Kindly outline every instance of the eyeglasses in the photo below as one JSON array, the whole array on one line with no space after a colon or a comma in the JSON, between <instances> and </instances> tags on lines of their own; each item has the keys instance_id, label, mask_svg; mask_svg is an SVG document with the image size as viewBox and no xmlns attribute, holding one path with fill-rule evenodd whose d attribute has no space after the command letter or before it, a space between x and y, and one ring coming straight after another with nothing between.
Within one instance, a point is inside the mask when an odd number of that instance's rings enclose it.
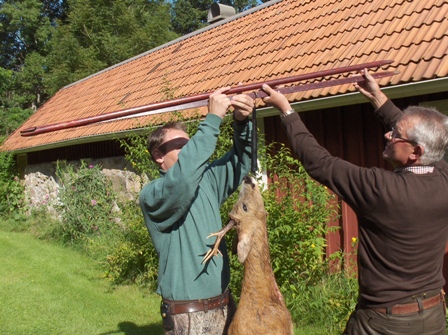
<instances>
[{"instance_id":1,"label":"eyeglasses","mask_svg":"<svg viewBox=\"0 0 448 335\"><path fill-rule=\"evenodd\" d=\"M397 142L397 140L400 140L401 142L405 142L409 143L413 145L417 145L419 144L415 141L411 140L398 136L397 137L396 130L393 126L388 134L387 139L392 142Z\"/></svg>"}]
</instances>

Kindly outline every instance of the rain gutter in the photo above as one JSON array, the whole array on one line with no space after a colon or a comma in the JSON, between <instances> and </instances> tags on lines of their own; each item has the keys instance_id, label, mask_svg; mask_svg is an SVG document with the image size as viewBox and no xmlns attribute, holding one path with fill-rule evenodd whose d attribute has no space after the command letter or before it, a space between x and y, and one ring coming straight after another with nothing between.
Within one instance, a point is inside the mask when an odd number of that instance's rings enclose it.
<instances>
[{"instance_id":1,"label":"rain gutter","mask_svg":"<svg viewBox=\"0 0 448 335\"><path fill-rule=\"evenodd\" d=\"M448 92L448 77L444 77L430 80L393 86L387 87L382 87L381 90L391 99L403 98L407 97L444 92ZM337 107L368 103L368 101L358 92L354 92L341 95L327 97L303 101L290 104L294 110L298 112L302 112L316 110L320 110ZM271 107L259 108L259 116L264 117L278 115L278 111Z\"/></svg>"},{"instance_id":2,"label":"rain gutter","mask_svg":"<svg viewBox=\"0 0 448 335\"><path fill-rule=\"evenodd\" d=\"M429 94L444 92L448 92L448 77L444 77L415 83L410 83L382 88L382 91L391 99L401 98ZM292 103L292 107L298 112L302 112L316 110L320 110L351 105L369 103L359 92L354 92L340 95ZM11 151L12 153L17 154L40 151L62 147L102 141L113 140L126 137L131 134L145 134L148 128L140 128L138 129L126 130L120 132L96 135L67 140L54 143ZM278 115L278 111L271 107L257 109L258 117L262 118L270 116Z\"/></svg>"}]
</instances>

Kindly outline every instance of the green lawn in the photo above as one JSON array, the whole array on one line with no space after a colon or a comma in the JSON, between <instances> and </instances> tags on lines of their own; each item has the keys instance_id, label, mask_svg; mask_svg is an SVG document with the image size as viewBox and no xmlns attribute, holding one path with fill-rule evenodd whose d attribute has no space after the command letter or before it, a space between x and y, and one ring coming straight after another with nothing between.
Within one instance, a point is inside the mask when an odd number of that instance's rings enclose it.
<instances>
[{"instance_id":1,"label":"green lawn","mask_svg":"<svg viewBox=\"0 0 448 335\"><path fill-rule=\"evenodd\" d=\"M160 323L159 308L160 298L155 294L143 291L134 286L122 286L114 288L103 278L100 270L93 260L72 249L50 242L40 240L27 233L0 232L0 334L11 335L102 335L122 334L127 335L162 335L163 331ZM307 335L315 335L323 332L314 328L297 328L294 334Z\"/></svg>"},{"instance_id":2,"label":"green lawn","mask_svg":"<svg viewBox=\"0 0 448 335\"><path fill-rule=\"evenodd\" d=\"M156 295L143 292L135 287L121 287L114 289L102 278L100 269L92 260L75 251L53 243L39 240L25 233L0 232L0 334L15 335L45 335L64 334L101 335L114 334L137 335L141 334L159 335L163 334L158 313L160 298Z\"/></svg>"}]
</instances>

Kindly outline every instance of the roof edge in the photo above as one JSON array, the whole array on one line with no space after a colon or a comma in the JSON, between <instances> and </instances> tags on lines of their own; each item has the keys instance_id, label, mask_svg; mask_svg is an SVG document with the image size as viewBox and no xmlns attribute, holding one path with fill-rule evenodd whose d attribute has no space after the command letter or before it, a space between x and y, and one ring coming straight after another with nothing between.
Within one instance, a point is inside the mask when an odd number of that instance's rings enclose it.
<instances>
[{"instance_id":1,"label":"roof edge","mask_svg":"<svg viewBox=\"0 0 448 335\"><path fill-rule=\"evenodd\" d=\"M115 133L111 133L89 136L81 137L63 141L37 146L24 148L17 150L5 151L13 154L21 154L46 150L54 149L68 146L89 143L112 140L117 140L125 137L130 134L138 134L143 133L148 130L145 128L138 128L140 129L135 129L123 131Z\"/></svg>"}]
</instances>

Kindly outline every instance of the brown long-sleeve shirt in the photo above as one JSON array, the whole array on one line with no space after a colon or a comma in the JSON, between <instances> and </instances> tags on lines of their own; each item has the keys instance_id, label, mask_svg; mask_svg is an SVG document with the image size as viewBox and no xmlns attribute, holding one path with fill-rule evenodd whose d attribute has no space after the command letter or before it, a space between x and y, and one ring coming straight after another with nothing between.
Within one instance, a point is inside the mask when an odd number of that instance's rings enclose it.
<instances>
[{"instance_id":1,"label":"brown long-sleeve shirt","mask_svg":"<svg viewBox=\"0 0 448 335\"><path fill-rule=\"evenodd\" d=\"M448 165L444 160L435 164L433 173L417 174L407 171L396 173L378 168L363 168L333 156L324 148L320 146L304 125L298 114L294 113L284 118L283 123L293 149L311 177L331 189L353 209L357 215L359 227L358 261L359 281L359 305L368 308L391 306L414 294L442 288L445 282L442 270L444 253L448 235ZM388 101L375 113L391 128L404 113Z\"/></svg>"}]
</instances>

